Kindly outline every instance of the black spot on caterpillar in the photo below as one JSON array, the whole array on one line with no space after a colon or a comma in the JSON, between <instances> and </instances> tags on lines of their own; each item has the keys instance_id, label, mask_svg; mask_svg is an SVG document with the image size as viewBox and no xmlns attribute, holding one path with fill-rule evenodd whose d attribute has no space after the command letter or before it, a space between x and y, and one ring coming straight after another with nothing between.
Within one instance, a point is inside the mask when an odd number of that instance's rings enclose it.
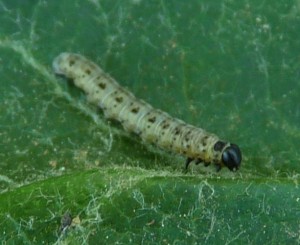
<instances>
[{"instance_id":1,"label":"black spot on caterpillar","mask_svg":"<svg viewBox=\"0 0 300 245\"><path fill-rule=\"evenodd\" d=\"M218 171L224 166L228 167L231 171L237 170L240 166L242 158L241 151L237 145L219 139L216 135L209 133L204 130L185 123L181 120L172 117L168 114L160 110L154 108L150 105L142 100L137 99L133 94L118 84L112 77L107 74L98 66L81 55L69 53L62 53L53 60L53 69L56 74L63 75L74 81L75 85L83 90L87 95L88 100L102 108L106 117L119 121L127 131L136 133L146 142L153 143L162 148L183 155L187 157L186 164L186 169L194 159L196 164L203 162L206 167L211 163L215 163Z\"/></svg>"}]
</instances>

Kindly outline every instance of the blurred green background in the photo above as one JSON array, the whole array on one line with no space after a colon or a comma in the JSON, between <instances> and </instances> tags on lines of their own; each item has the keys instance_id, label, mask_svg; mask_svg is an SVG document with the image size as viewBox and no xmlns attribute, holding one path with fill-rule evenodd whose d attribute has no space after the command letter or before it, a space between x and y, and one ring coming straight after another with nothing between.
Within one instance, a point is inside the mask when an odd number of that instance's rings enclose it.
<instances>
[{"instance_id":1,"label":"blurred green background","mask_svg":"<svg viewBox=\"0 0 300 245\"><path fill-rule=\"evenodd\" d=\"M176 0L90 0L86 1L2 0L0 4L0 185L0 240L10 243L33 243L100 244L153 244L248 243L257 244L300 243L300 232L299 150L300 146L300 2L296 0L263 1L201 0L180 1ZM124 132L118 123L106 120L100 110L87 103L84 93L65 80L54 75L51 66L53 60L60 52L77 52L94 61L137 96L172 115L216 134L221 138L238 144L243 152L242 168L235 174L225 169L216 174L214 167L191 166L188 173L183 172L185 159L143 143L136 137ZM67 210L78 221L60 235L61 218Z\"/></svg>"}]
</instances>

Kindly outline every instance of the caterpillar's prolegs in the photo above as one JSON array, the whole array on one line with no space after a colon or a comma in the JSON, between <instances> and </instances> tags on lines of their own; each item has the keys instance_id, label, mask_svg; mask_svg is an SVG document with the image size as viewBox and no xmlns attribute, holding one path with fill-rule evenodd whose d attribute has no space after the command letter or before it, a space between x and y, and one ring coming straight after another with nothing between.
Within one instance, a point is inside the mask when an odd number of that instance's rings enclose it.
<instances>
[{"instance_id":1,"label":"caterpillar's prolegs","mask_svg":"<svg viewBox=\"0 0 300 245\"><path fill-rule=\"evenodd\" d=\"M206 167L210 165L210 164L209 162L205 162L201 159L195 159L197 160L188 157L186 160L185 165L185 169L187 170L190 163L195 160L195 165L199 165L200 163L204 163L205 168Z\"/></svg>"},{"instance_id":2,"label":"caterpillar's prolegs","mask_svg":"<svg viewBox=\"0 0 300 245\"><path fill-rule=\"evenodd\" d=\"M193 159L189 157L186 159L185 168L187 171L189 164L195 159Z\"/></svg>"}]
</instances>

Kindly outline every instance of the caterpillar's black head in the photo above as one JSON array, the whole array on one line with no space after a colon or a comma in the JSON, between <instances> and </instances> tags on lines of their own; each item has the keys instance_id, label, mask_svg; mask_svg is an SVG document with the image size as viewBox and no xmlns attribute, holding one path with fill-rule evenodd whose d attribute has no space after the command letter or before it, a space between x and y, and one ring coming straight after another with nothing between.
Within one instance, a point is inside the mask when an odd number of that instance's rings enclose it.
<instances>
[{"instance_id":1,"label":"caterpillar's black head","mask_svg":"<svg viewBox=\"0 0 300 245\"><path fill-rule=\"evenodd\" d=\"M224 165L228 167L231 171L236 171L239 167L241 163L242 159L241 151L240 150L238 146L234 144L231 144L223 151L222 156L222 161Z\"/></svg>"}]
</instances>

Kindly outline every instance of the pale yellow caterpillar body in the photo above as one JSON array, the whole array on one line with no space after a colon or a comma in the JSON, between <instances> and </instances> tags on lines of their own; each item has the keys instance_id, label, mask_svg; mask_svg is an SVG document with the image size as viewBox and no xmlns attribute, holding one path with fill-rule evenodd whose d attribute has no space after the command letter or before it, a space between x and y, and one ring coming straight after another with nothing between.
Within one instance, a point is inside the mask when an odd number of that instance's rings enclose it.
<instances>
[{"instance_id":1,"label":"pale yellow caterpillar body","mask_svg":"<svg viewBox=\"0 0 300 245\"><path fill-rule=\"evenodd\" d=\"M130 92L126 89L122 87L109 75L93 62L78 54L68 53L62 53L53 60L53 68L55 73L66 77L73 80L75 85L80 88L86 93L88 101L102 108L106 117L119 121L127 131L132 132L138 135L146 142L152 143L164 149L183 155L187 157L186 168L193 159L197 164L203 161L206 166L213 162L217 167L219 171L223 166L227 166L232 172L239 168L242 159L241 152L238 146L234 144L220 140L216 135L209 133L202 129L188 124L181 120L172 117L167 113L154 108L143 100L138 99Z\"/></svg>"}]
</instances>

